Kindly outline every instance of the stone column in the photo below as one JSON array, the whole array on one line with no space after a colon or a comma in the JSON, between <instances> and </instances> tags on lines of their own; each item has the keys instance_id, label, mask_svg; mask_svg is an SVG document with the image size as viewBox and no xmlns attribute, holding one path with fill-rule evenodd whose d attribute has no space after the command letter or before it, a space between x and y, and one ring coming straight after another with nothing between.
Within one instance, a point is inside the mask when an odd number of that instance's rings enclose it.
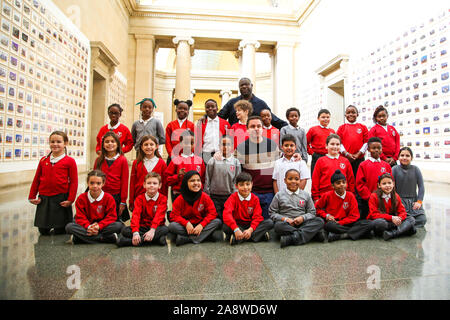
<instances>
[{"instance_id":1,"label":"stone column","mask_svg":"<svg viewBox=\"0 0 450 320\"><path fill-rule=\"evenodd\" d=\"M176 99L185 100L191 99L191 92L190 88L191 76L190 74L191 70L191 55L193 55L193 49L194 39L190 37L180 37L178 36L172 39L173 42L176 46L176 76L175 97Z\"/></svg>"},{"instance_id":2,"label":"stone column","mask_svg":"<svg viewBox=\"0 0 450 320\"><path fill-rule=\"evenodd\" d=\"M135 97L136 103L144 98L153 98L153 83L154 49L155 39L153 35L143 35L135 34L136 43L135 86ZM139 119L140 111L136 106L134 114L134 119Z\"/></svg>"},{"instance_id":3,"label":"stone column","mask_svg":"<svg viewBox=\"0 0 450 320\"><path fill-rule=\"evenodd\" d=\"M294 106L294 71L294 42L278 42L276 47L275 68L275 84L274 86L276 91L275 98L274 109L277 114L284 114L285 110Z\"/></svg>"},{"instance_id":4,"label":"stone column","mask_svg":"<svg viewBox=\"0 0 450 320\"><path fill-rule=\"evenodd\" d=\"M230 100L232 93L232 91L230 90L222 90L221 92L220 90L220 95L222 98L221 107L224 107L226 103Z\"/></svg>"},{"instance_id":5,"label":"stone column","mask_svg":"<svg viewBox=\"0 0 450 320\"><path fill-rule=\"evenodd\" d=\"M256 40L241 40L239 46L239 48L242 52L241 74L241 78L244 77L250 78L255 87L256 76L255 55L256 49L260 48L260 43Z\"/></svg>"}]
</instances>

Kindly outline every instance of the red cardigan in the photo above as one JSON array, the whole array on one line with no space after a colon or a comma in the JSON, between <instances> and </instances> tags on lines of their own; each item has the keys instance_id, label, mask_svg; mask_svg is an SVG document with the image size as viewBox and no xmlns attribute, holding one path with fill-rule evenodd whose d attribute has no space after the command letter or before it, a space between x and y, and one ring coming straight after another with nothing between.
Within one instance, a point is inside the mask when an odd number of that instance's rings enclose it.
<instances>
[{"instance_id":1,"label":"red cardigan","mask_svg":"<svg viewBox=\"0 0 450 320\"><path fill-rule=\"evenodd\" d=\"M201 224L204 227L210 223L213 220L217 218L217 213L214 204L209 196L203 191L201 197L191 206L187 203L181 195L177 197L173 204L173 209L171 213L171 217L172 221L180 224L185 227L189 221L193 225Z\"/></svg>"},{"instance_id":2,"label":"red cardigan","mask_svg":"<svg viewBox=\"0 0 450 320\"><path fill-rule=\"evenodd\" d=\"M89 191L87 192L80 194L75 203L76 210L75 221L78 224L87 229L89 225L94 224L92 223L97 222L100 230L109 225L117 220L116 205L113 197L108 193L104 192L103 198L99 201L95 201L91 204L87 195Z\"/></svg>"},{"instance_id":3,"label":"red cardigan","mask_svg":"<svg viewBox=\"0 0 450 320\"><path fill-rule=\"evenodd\" d=\"M369 200L369 213L367 217L368 220L383 219L388 221L392 221L392 215L385 213L381 213L378 208L379 202L378 197L376 193L372 193ZM396 213L395 215L401 218L402 222L407 218L407 213L402 203L400 196L396 193L397 204ZM386 212L390 212L391 204L392 206L391 199L385 204Z\"/></svg>"},{"instance_id":4,"label":"red cardigan","mask_svg":"<svg viewBox=\"0 0 450 320\"><path fill-rule=\"evenodd\" d=\"M360 123L356 123L352 124L343 124L338 128L337 133L341 137L341 142L345 148L347 152L351 154L355 154L360 151L363 145L368 142L368 130L366 126ZM364 154L362 154L360 158L364 158Z\"/></svg>"},{"instance_id":5,"label":"red cardigan","mask_svg":"<svg viewBox=\"0 0 450 320\"><path fill-rule=\"evenodd\" d=\"M325 194L326 192L334 190L331 184L331 177L335 172L338 168L345 176L347 181L347 191L354 192L355 188L354 176L350 162L345 157L341 156L337 159L330 159L327 155L318 159L313 172L312 179L311 194L314 201L315 201Z\"/></svg>"},{"instance_id":6,"label":"red cardigan","mask_svg":"<svg viewBox=\"0 0 450 320\"><path fill-rule=\"evenodd\" d=\"M327 154L326 143L327 138L330 134L335 133L334 129L330 128L323 128L320 126L314 126L309 129L306 135L307 141L307 152L311 155L315 153L326 155Z\"/></svg>"},{"instance_id":7,"label":"red cardigan","mask_svg":"<svg viewBox=\"0 0 450 320\"><path fill-rule=\"evenodd\" d=\"M387 162L383 161L379 162L373 162L368 159L362 162L359 167L357 172L356 181L356 186L358 193L362 199L368 201L372 193L377 190L378 177L385 173L389 173L392 174L391 166Z\"/></svg>"},{"instance_id":8,"label":"red cardigan","mask_svg":"<svg viewBox=\"0 0 450 320\"><path fill-rule=\"evenodd\" d=\"M394 127L390 125L387 125L387 132L383 127L377 124L369 130L369 139L372 137L379 137L382 141L382 153L380 157L382 160L386 160L388 156L391 157L395 160L398 161L398 156L400 149L400 136Z\"/></svg>"},{"instance_id":9,"label":"red cardigan","mask_svg":"<svg viewBox=\"0 0 450 320\"><path fill-rule=\"evenodd\" d=\"M123 153L126 153L133 149L134 145L133 139L130 130L125 125L121 124L120 123L119 127L113 130L119 137ZM96 148L96 152L101 150L101 142L104 135L109 131L110 131L108 128L108 124L104 125L106 126L101 127L101 128L96 138L97 143Z\"/></svg>"},{"instance_id":10,"label":"red cardigan","mask_svg":"<svg viewBox=\"0 0 450 320\"><path fill-rule=\"evenodd\" d=\"M203 185L204 185L206 168L204 162L202 158L195 155L193 157L189 157L185 158L181 156L174 157L170 163L165 173L165 178L166 186L172 186L172 191L179 191L183 177L178 178L178 173L180 169L184 168L186 172L193 170L199 172L201 179Z\"/></svg>"},{"instance_id":11,"label":"red cardigan","mask_svg":"<svg viewBox=\"0 0 450 320\"><path fill-rule=\"evenodd\" d=\"M187 118L183 123L181 127L180 126L177 118L176 120L172 121L167 125L166 130L166 140L165 144L169 157L173 157L178 156L178 154L172 155L173 148L177 145L179 144L179 140L180 136L184 131L188 129L192 131L194 134L194 123L190 121Z\"/></svg>"},{"instance_id":12,"label":"red cardigan","mask_svg":"<svg viewBox=\"0 0 450 320\"><path fill-rule=\"evenodd\" d=\"M134 208L130 225L133 233L138 232L140 227L147 227L156 229L157 227L165 225L165 217L167 210L167 197L159 193L158 198L156 201L151 200L147 201L145 194L138 195L134 203Z\"/></svg>"},{"instance_id":13,"label":"red cardigan","mask_svg":"<svg viewBox=\"0 0 450 320\"><path fill-rule=\"evenodd\" d=\"M106 181L104 186L102 190L112 195L121 194L121 203L126 203L128 196L128 183L129 173L128 162L126 156L120 155L109 167L105 158L100 168L100 170L104 172L106 176ZM94 168L97 168L97 163L100 158L96 158L94 165Z\"/></svg>"},{"instance_id":14,"label":"red cardigan","mask_svg":"<svg viewBox=\"0 0 450 320\"><path fill-rule=\"evenodd\" d=\"M202 149L204 142L204 137L207 124L208 118L203 122L199 121L196 126L195 129L195 144L194 151L195 149L195 154L199 156L201 155ZM228 121L225 120L217 116L219 119L219 128L220 136L226 135L230 129L231 127Z\"/></svg>"},{"instance_id":15,"label":"red cardigan","mask_svg":"<svg viewBox=\"0 0 450 320\"><path fill-rule=\"evenodd\" d=\"M234 149L236 149L238 145L245 141L249 138L249 136L246 125L241 124L238 122L231 127L233 137L234 135Z\"/></svg>"},{"instance_id":16,"label":"red cardigan","mask_svg":"<svg viewBox=\"0 0 450 320\"><path fill-rule=\"evenodd\" d=\"M66 155L66 156L53 165L50 163L50 156L41 158L30 189L28 199L36 199L37 194L45 196L52 196L63 193L68 193L68 201L75 202L78 185L78 179L77 166L74 159Z\"/></svg>"},{"instance_id":17,"label":"red cardigan","mask_svg":"<svg viewBox=\"0 0 450 320\"><path fill-rule=\"evenodd\" d=\"M228 198L224 205L223 216L223 222L233 230L234 230L240 225L249 225L254 231L258 226L264 219L262 215L262 210L260 204L259 198L252 193L250 201L240 201L237 191Z\"/></svg>"},{"instance_id":18,"label":"red cardigan","mask_svg":"<svg viewBox=\"0 0 450 320\"><path fill-rule=\"evenodd\" d=\"M134 160L132 165L130 182L130 186L129 203L134 203L135 199L140 195L145 193L145 190L143 186L145 176L149 173L146 168L143 162L137 164L137 160ZM154 168L153 168L152 172L156 172L160 174L162 180L162 186L160 191L163 195L167 196L168 191L164 179L164 175L167 168L166 164L161 157Z\"/></svg>"},{"instance_id":19,"label":"red cardigan","mask_svg":"<svg viewBox=\"0 0 450 320\"><path fill-rule=\"evenodd\" d=\"M360 215L356 198L352 192L346 192L345 199L340 198L334 190L326 193L317 201L315 205L317 214L318 215L325 219L327 214L331 214L340 225L345 225L350 224L355 222L359 219Z\"/></svg>"}]
</instances>

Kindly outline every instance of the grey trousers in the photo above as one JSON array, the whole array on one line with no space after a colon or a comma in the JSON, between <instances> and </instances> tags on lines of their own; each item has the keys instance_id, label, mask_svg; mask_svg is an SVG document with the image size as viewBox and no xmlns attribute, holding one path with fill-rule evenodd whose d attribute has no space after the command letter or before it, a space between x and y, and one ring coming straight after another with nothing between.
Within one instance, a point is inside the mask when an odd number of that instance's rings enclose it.
<instances>
[{"instance_id":1,"label":"grey trousers","mask_svg":"<svg viewBox=\"0 0 450 320\"><path fill-rule=\"evenodd\" d=\"M360 220L350 224L345 225L341 225L338 223L333 221L329 221L325 223L324 227L325 231L337 234L347 233L349 237L353 240L357 240L364 236L369 236L370 232L373 228L373 221L369 220Z\"/></svg>"},{"instance_id":2,"label":"grey trousers","mask_svg":"<svg viewBox=\"0 0 450 320\"><path fill-rule=\"evenodd\" d=\"M273 228L273 221L269 219L267 219L263 221L256 227L249 240L252 240L253 242L257 242L261 241L265 234L267 232ZM227 225L223 223L222 231L228 235L230 235L234 234L233 230ZM247 229L251 226L249 225L238 225L238 226L242 232ZM240 243L246 240L241 240L237 242Z\"/></svg>"},{"instance_id":3,"label":"grey trousers","mask_svg":"<svg viewBox=\"0 0 450 320\"><path fill-rule=\"evenodd\" d=\"M408 216L412 216L415 220L415 227L422 227L426 224L427 220L425 213L425 210L423 209L423 205L417 210L413 210L413 205L415 201L415 199L409 198L402 198L402 203L404 206L407 212Z\"/></svg>"},{"instance_id":4,"label":"grey trousers","mask_svg":"<svg viewBox=\"0 0 450 320\"><path fill-rule=\"evenodd\" d=\"M131 228L132 227L124 227L121 233L123 237L121 240L124 246L133 246L132 242L133 234ZM164 226L158 226L155 231L155 234L153 239L150 243L159 243L159 241L161 237L165 237L168 233L168 227ZM140 227L139 229L139 233L141 238L141 242L140 245L144 245L149 243L145 242L144 239L144 234L150 230L150 228L148 227Z\"/></svg>"},{"instance_id":5,"label":"grey trousers","mask_svg":"<svg viewBox=\"0 0 450 320\"><path fill-rule=\"evenodd\" d=\"M380 236L382 236L384 231L389 231L397 229L398 233L398 236L403 235L411 235L415 233L415 226L414 228L415 221L413 217L409 216L407 216L407 218L403 221L401 225L397 227L395 224L382 218L373 220L373 227L375 235Z\"/></svg>"},{"instance_id":6,"label":"grey trousers","mask_svg":"<svg viewBox=\"0 0 450 320\"><path fill-rule=\"evenodd\" d=\"M288 222L279 221L275 222L274 229L276 233L281 236L285 236L290 235L295 232L299 232L301 238L303 243L307 243L323 228L324 224L323 219L319 217L315 217L315 218L305 221L299 226L291 226Z\"/></svg>"},{"instance_id":7,"label":"grey trousers","mask_svg":"<svg viewBox=\"0 0 450 320\"><path fill-rule=\"evenodd\" d=\"M171 222L168 227L169 231L174 234L184 236L189 238L194 244L198 244L202 242L207 238L217 229L221 227L222 223L219 219L218 220L217 218L213 220L203 228L202 232L197 236L192 235L188 235L188 234L185 227L180 224L176 222ZM194 227L196 226L195 224Z\"/></svg>"},{"instance_id":8,"label":"grey trousers","mask_svg":"<svg viewBox=\"0 0 450 320\"><path fill-rule=\"evenodd\" d=\"M115 233L119 234L124 226L122 222L115 221L117 222L112 223L101 230L99 232L97 235L87 236L87 229L78 224L74 222L68 223L66 226L66 233L73 235L84 242L92 244L98 243L102 241L104 236L107 236Z\"/></svg>"}]
</instances>

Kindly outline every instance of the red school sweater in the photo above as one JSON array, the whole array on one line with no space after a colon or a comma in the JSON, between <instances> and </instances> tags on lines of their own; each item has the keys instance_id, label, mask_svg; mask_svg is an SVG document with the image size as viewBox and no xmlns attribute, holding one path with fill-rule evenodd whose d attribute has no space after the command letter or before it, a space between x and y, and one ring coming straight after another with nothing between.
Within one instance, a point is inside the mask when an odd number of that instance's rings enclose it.
<instances>
[{"instance_id":1,"label":"red school sweater","mask_svg":"<svg viewBox=\"0 0 450 320\"><path fill-rule=\"evenodd\" d=\"M165 181L167 186L172 186L172 190L179 192L183 176L178 177L178 173L180 169L184 168L186 172L193 170L199 172L203 187L205 180L205 176L206 168L204 162L202 158L195 155L191 157L184 157L180 155L174 158L170 163L165 173Z\"/></svg>"},{"instance_id":2,"label":"red school sweater","mask_svg":"<svg viewBox=\"0 0 450 320\"><path fill-rule=\"evenodd\" d=\"M151 199L147 201L145 194L146 193L138 195L134 203L134 208L130 225L133 233L138 232L140 227L147 227L156 229L157 227L165 225L165 217L167 210L167 197L159 193L156 201Z\"/></svg>"},{"instance_id":3,"label":"red school sweater","mask_svg":"<svg viewBox=\"0 0 450 320\"><path fill-rule=\"evenodd\" d=\"M29 193L28 199L36 199L37 194L45 196L52 196L63 193L68 193L68 201L75 202L78 185L78 179L77 166L75 160L67 155L53 165L50 161L50 156L47 156L40 159Z\"/></svg>"},{"instance_id":4,"label":"red school sweater","mask_svg":"<svg viewBox=\"0 0 450 320\"><path fill-rule=\"evenodd\" d=\"M247 131L247 126L238 122L231 127L231 133L233 137L234 135L234 149L236 149L238 145L245 141L249 138L249 135Z\"/></svg>"},{"instance_id":5,"label":"red school sweater","mask_svg":"<svg viewBox=\"0 0 450 320\"><path fill-rule=\"evenodd\" d=\"M129 173L128 162L125 156L121 155L112 163L109 167L106 160L106 158L101 165L100 170L104 172L106 176L106 181L104 186L102 190L112 195L121 194L121 203L126 203L128 196L128 183ZM97 168L98 157L94 164L94 168Z\"/></svg>"},{"instance_id":6,"label":"red school sweater","mask_svg":"<svg viewBox=\"0 0 450 320\"><path fill-rule=\"evenodd\" d=\"M369 159L362 162L359 167L357 172L356 181L356 188L358 192L362 199L368 201L372 193L377 190L378 177L385 173L389 173L392 175L391 167L388 163L384 161L378 162L373 162Z\"/></svg>"},{"instance_id":7,"label":"red school sweater","mask_svg":"<svg viewBox=\"0 0 450 320\"><path fill-rule=\"evenodd\" d=\"M207 124L208 120L208 116L204 122L201 122L199 119L200 125L198 122L196 127L195 128L195 154L200 156L202 151L202 149L204 142L204 137ZM219 119L219 130L220 134L219 135L220 137L224 135L228 134L228 132L231 128L229 122L217 116Z\"/></svg>"},{"instance_id":8,"label":"red school sweater","mask_svg":"<svg viewBox=\"0 0 450 320\"><path fill-rule=\"evenodd\" d=\"M369 200L369 213L367 217L368 220L383 219L388 221L392 221L392 215L385 213L381 213L378 208L379 204L379 200L376 193L372 193ZM406 219L407 215L406 211L402 203L400 196L396 193L397 207L395 211L396 213L395 215L401 218L402 222ZM390 212L390 209L392 204L391 199L387 202L383 199L381 200L386 202L385 203L386 212Z\"/></svg>"},{"instance_id":9,"label":"red school sweater","mask_svg":"<svg viewBox=\"0 0 450 320\"><path fill-rule=\"evenodd\" d=\"M317 214L321 217L325 219L327 214L331 214L340 225L345 225L350 224L355 222L359 219L360 215L356 198L353 193L347 191L344 200L338 196L334 190L326 193L317 201L315 205Z\"/></svg>"},{"instance_id":10,"label":"red school sweater","mask_svg":"<svg viewBox=\"0 0 450 320\"><path fill-rule=\"evenodd\" d=\"M149 173L146 168L143 162L137 163L137 160L134 160L132 165L131 174L130 180L129 203L134 203L135 199L140 195L145 193L145 190L143 186L145 176ZM163 195L167 196L168 191L164 179L164 175L167 168L166 164L161 157L154 168L153 168L152 172L156 172L160 174L162 181L162 186L160 191Z\"/></svg>"},{"instance_id":11,"label":"red school sweater","mask_svg":"<svg viewBox=\"0 0 450 320\"><path fill-rule=\"evenodd\" d=\"M267 138L268 139L270 139L277 143L278 147L280 143L280 130L273 126L272 125L270 129L263 128L263 136Z\"/></svg>"},{"instance_id":12,"label":"red school sweater","mask_svg":"<svg viewBox=\"0 0 450 320\"><path fill-rule=\"evenodd\" d=\"M201 197L191 206L187 203L181 195L174 201L173 205L173 209L171 213L171 217L172 221L180 224L185 227L189 221L190 223L195 226L200 223L204 227L210 223L213 220L217 218L217 213L213 202L209 196L203 191Z\"/></svg>"},{"instance_id":13,"label":"red school sweater","mask_svg":"<svg viewBox=\"0 0 450 320\"><path fill-rule=\"evenodd\" d=\"M111 194L104 192L102 199L98 201L90 202L87 195L89 191L80 194L75 203L76 211L75 218L75 222L80 225L86 229L95 222L97 222L100 230L113 223L117 220L116 205L114 199Z\"/></svg>"},{"instance_id":14,"label":"red school sweater","mask_svg":"<svg viewBox=\"0 0 450 320\"><path fill-rule=\"evenodd\" d=\"M377 124L371 128L368 135L369 139L372 137L379 137L382 141L382 153L380 157L382 160L386 160L388 156L391 157L395 160L398 161L398 156L400 149L400 136L395 128L391 125L387 125L387 132L383 127Z\"/></svg>"},{"instance_id":15,"label":"red school sweater","mask_svg":"<svg viewBox=\"0 0 450 320\"><path fill-rule=\"evenodd\" d=\"M239 198L238 192L234 192L227 200L224 205L223 218L223 222L233 230L237 229L239 225L249 225L254 231L258 226L264 219L262 215L262 211L259 199L256 195L252 194L250 201L241 201Z\"/></svg>"},{"instance_id":16,"label":"red school sweater","mask_svg":"<svg viewBox=\"0 0 450 320\"><path fill-rule=\"evenodd\" d=\"M174 157L180 155L178 154L172 155L173 148L179 144L179 140L180 136L184 131L188 129L192 131L194 134L194 123L190 121L187 118L183 123L181 127L180 126L177 118L176 120L172 121L167 125L166 130L166 140L165 144L167 152L170 157ZM181 153L181 150L178 152Z\"/></svg>"},{"instance_id":17,"label":"red school sweater","mask_svg":"<svg viewBox=\"0 0 450 320\"><path fill-rule=\"evenodd\" d=\"M125 125L121 124L117 128L112 131L118 135L121 145L123 154L124 153L126 153L133 149L134 145L133 139L130 130ZM108 124L104 125L106 126L101 127L101 128L96 138L97 143L96 148L96 152L101 150L101 144L103 136L111 129L108 129Z\"/></svg>"},{"instance_id":18,"label":"red school sweater","mask_svg":"<svg viewBox=\"0 0 450 320\"><path fill-rule=\"evenodd\" d=\"M330 128L323 128L319 125L317 126L311 127L308 131L306 135L307 141L307 152L311 155L315 153L326 155L327 154L326 143L327 138L330 134L335 133L334 129Z\"/></svg>"},{"instance_id":19,"label":"red school sweater","mask_svg":"<svg viewBox=\"0 0 450 320\"><path fill-rule=\"evenodd\" d=\"M315 166L312 178L311 194L314 201L320 198L325 193L333 190L331 183L331 177L335 172L338 168L345 176L347 181L347 191L354 192L355 188L354 176L350 162L346 158L341 156L337 159L330 159L327 155L318 159Z\"/></svg>"},{"instance_id":20,"label":"red school sweater","mask_svg":"<svg viewBox=\"0 0 450 320\"><path fill-rule=\"evenodd\" d=\"M341 137L341 142L345 148L347 152L351 154L355 154L360 151L363 145L368 142L368 130L366 126L360 123L355 123L351 124L347 123L342 125L338 128L337 133ZM359 157L364 159L364 154Z\"/></svg>"}]
</instances>

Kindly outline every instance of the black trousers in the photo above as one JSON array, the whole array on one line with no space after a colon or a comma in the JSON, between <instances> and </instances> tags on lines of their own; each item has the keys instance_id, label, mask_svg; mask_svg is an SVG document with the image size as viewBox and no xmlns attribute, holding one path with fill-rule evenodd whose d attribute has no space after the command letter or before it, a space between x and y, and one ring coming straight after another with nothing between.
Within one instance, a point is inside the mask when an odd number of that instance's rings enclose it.
<instances>
[{"instance_id":1,"label":"black trousers","mask_svg":"<svg viewBox=\"0 0 450 320\"><path fill-rule=\"evenodd\" d=\"M227 200L230 196L231 195L217 195L211 194L210 197L213 202L215 207L218 214L218 218L222 221L223 221L223 215L224 205Z\"/></svg>"},{"instance_id":2,"label":"black trousers","mask_svg":"<svg viewBox=\"0 0 450 320\"><path fill-rule=\"evenodd\" d=\"M393 223L384 219L377 219L373 220L373 226L375 235L380 236L382 236L384 231L388 231L397 230L398 232L397 236L406 235L412 235L416 233L416 230L414 226L415 222L414 218L410 216L408 216L402 223L400 226L397 226Z\"/></svg>"},{"instance_id":3,"label":"black trousers","mask_svg":"<svg viewBox=\"0 0 450 320\"><path fill-rule=\"evenodd\" d=\"M322 154L315 153L312 155L311 170L311 177L312 177L314 170L315 165L318 159L326 155Z\"/></svg>"},{"instance_id":4,"label":"black trousers","mask_svg":"<svg viewBox=\"0 0 450 320\"><path fill-rule=\"evenodd\" d=\"M295 231L299 232L303 244L304 244L312 240L319 231L323 228L324 224L323 219L319 217L315 217L315 218L305 221L301 225L297 226L291 226L288 222L279 221L275 222L274 227L275 233L281 236L287 236L292 235Z\"/></svg>"},{"instance_id":5,"label":"black trousers","mask_svg":"<svg viewBox=\"0 0 450 320\"><path fill-rule=\"evenodd\" d=\"M337 222L331 221L326 222L324 226L325 231L337 234L347 233L352 240L356 240L362 237L370 235L370 231L373 229L373 221L367 220L360 220L353 223L345 225L341 225Z\"/></svg>"},{"instance_id":6,"label":"black trousers","mask_svg":"<svg viewBox=\"0 0 450 320\"><path fill-rule=\"evenodd\" d=\"M273 221L269 219L266 219L259 224L253 232L249 240L246 241L250 241L257 242L261 241L265 234L267 232L272 229L273 225ZM228 226L224 224L223 223L222 229L224 233L228 236L234 234L234 231ZM250 227L250 225L238 225L241 231L244 231ZM245 241L246 240L240 240L238 243Z\"/></svg>"},{"instance_id":7,"label":"black trousers","mask_svg":"<svg viewBox=\"0 0 450 320\"><path fill-rule=\"evenodd\" d=\"M360 197L359 194L356 194L356 197L358 205L358 209L360 213L360 219L358 219L362 221L366 219L369 213L369 208L368 201L365 200Z\"/></svg>"},{"instance_id":8,"label":"black trousers","mask_svg":"<svg viewBox=\"0 0 450 320\"><path fill-rule=\"evenodd\" d=\"M132 242L133 234L130 226L123 228L121 233L123 237L123 239L121 239L121 242L124 243L124 246L133 246ZM165 237L168 233L169 231L167 226L160 226L156 228L154 237L152 241L150 243L159 243L159 241L161 237ZM149 243L148 242L144 242L144 234L150 230L150 228L148 227L140 227L139 230L139 234L141 238L141 241L140 246L144 245Z\"/></svg>"},{"instance_id":9,"label":"black trousers","mask_svg":"<svg viewBox=\"0 0 450 320\"><path fill-rule=\"evenodd\" d=\"M355 180L356 182L356 177L359 166L364 160L365 162L365 158L364 157L362 158L356 159L355 161L351 162L352 169ZM356 192L356 187L355 190Z\"/></svg>"}]
</instances>

